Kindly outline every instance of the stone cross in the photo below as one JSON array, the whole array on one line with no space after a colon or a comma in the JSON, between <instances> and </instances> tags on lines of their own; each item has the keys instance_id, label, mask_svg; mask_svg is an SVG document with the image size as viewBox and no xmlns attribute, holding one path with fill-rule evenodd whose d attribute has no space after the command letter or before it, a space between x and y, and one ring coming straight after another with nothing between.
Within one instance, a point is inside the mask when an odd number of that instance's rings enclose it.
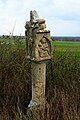
<instances>
[{"instance_id":1,"label":"stone cross","mask_svg":"<svg viewBox=\"0 0 80 120\"><path fill-rule=\"evenodd\" d=\"M39 17L36 11L34 10L32 11L30 11L30 20L26 22L25 27L26 44L27 46L27 59L31 61L31 71L32 87L32 100L30 102L29 107L35 107L36 105L40 105L44 103L45 101L45 94L46 78L46 65L45 61L50 60L52 56L51 51L52 53L51 47L51 43L50 32L49 30L45 30L46 26L46 23L44 19L39 18Z\"/></svg>"}]
</instances>

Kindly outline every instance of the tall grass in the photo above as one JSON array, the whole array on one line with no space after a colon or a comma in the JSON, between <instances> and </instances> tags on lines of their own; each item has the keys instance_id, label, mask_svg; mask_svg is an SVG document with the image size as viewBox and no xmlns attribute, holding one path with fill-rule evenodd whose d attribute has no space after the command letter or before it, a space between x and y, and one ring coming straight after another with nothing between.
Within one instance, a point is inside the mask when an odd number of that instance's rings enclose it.
<instances>
[{"instance_id":1,"label":"tall grass","mask_svg":"<svg viewBox=\"0 0 80 120\"><path fill-rule=\"evenodd\" d=\"M5 45L1 45L3 46L0 46L0 108L1 112L5 115L6 114L9 116L13 114L11 113L15 114L15 112L24 107L22 106L25 106L26 109L30 98L31 91L30 84L31 86L30 77L30 63L27 62L25 56L25 50L23 49L16 49L18 48L14 49L5 47Z\"/></svg>"},{"instance_id":2,"label":"tall grass","mask_svg":"<svg viewBox=\"0 0 80 120\"><path fill-rule=\"evenodd\" d=\"M53 52L53 56L52 60L47 62L47 66L46 83L46 103L44 106L40 106L40 107L29 112L27 111L28 109L28 105L31 99L31 64L30 62L26 60L26 49L21 47L6 47L6 45L0 45L0 120L80 120L80 61L74 55L69 52L65 51L66 52L60 52L60 55L59 52L55 49Z\"/></svg>"}]
</instances>

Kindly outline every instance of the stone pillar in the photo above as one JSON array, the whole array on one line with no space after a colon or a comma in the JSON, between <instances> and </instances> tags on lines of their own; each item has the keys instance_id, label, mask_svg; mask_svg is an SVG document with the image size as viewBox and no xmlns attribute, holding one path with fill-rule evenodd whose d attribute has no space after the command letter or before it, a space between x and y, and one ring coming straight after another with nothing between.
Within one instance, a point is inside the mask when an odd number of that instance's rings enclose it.
<instances>
[{"instance_id":1,"label":"stone pillar","mask_svg":"<svg viewBox=\"0 0 80 120\"><path fill-rule=\"evenodd\" d=\"M44 63L38 63L32 62L32 66L31 70L32 76L31 74L32 82L32 99L29 105L29 107L35 106L36 105L40 105L44 103L45 101L45 86L46 82L45 84L46 80L46 64Z\"/></svg>"},{"instance_id":2,"label":"stone pillar","mask_svg":"<svg viewBox=\"0 0 80 120\"><path fill-rule=\"evenodd\" d=\"M30 12L30 21L27 21L25 26L26 30L26 34L27 52L27 58L30 62L31 61L32 66L31 69L32 73L31 71L32 88L32 100L30 102L29 107L35 107L37 105L42 105L45 101L45 94L46 78L46 65L45 61L50 60L52 56L51 55L51 45L50 32L49 30L45 30L46 24L45 25L45 21L44 19L40 19L36 11L35 10Z\"/></svg>"}]
</instances>

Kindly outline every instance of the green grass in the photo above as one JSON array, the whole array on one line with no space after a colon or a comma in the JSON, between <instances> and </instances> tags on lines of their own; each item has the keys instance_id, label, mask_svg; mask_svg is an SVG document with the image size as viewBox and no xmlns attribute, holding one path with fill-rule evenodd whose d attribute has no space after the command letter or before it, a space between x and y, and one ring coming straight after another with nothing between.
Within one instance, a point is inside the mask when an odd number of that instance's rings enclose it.
<instances>
[{"instance_id":1,"label":"green grass","mask_svg":"<svg viewBox=\"0 0 80 120\"><path fill-rule=\"evenodd\" d=\"M70 54L73 53L73 55L78 55L79 54L80 56L79 52L80 54L80 42L73 42L59 41L53 41L52 43L53 47L53 51L60 52L60 53L65 52L70 52ZM26 47L25 44L26 46L26 42L25 39L21 40L22 39L17 40L19 39L8 39L10 38L6 39L2 38L1 40L0 38L0 42L4 42L7 43L5 42L15 43L15 45L12 45L10 44L6 46L12 46L10 47L14 46L18 47L16 46L20 46L23 47L21 46L25 47ZM22 44L23 44L23 45L22 46Z\"/></svg>"},{"instance_id":2,"label":"green grass","mask_svg":"<svg viewBox=\"0 0 80 120\"><path fill-rule=\"evenodd\" d=\"M58 41L54 41L53 44L54 49L57 51L67 51L67 50L71 51L75 51L80 52L80 42L68 42Z\"/></svg>"},{"instance_id":3,"label":"green grass","mask_svg":"<svg viewBox=\"0 0 80 120\"><path fill-rule=\"evenodd\" d=\"M25 39L13 38L0 38L0 42L14 42L19 39L20 41L25 42Z\"/></svg>"},{"instance_id":4,"label":"green grass","mask_svg":"<svg viewBox=\"0 0 80 120\"><path fill-rule=\"evenodd\" d=\"M56 55L64 55L65 54L66 55L73 56L79 59L80 59L80 42L73 42L59 41L54 41L53 44L53 53L55 50Z\"/></svg>"},{"instance_id":5,"label":"green grass","mask_svg":"<svg viewBox=\"0 0 80 120\"><path fill-rule=\"evenodd\" d=\"M21 39L15 38L17 39L10 38L4 39L6 38L0 38L0 44L3 43L4 43L4 46L8 48L26 48L26 44L25 39ZM8 43L8 44L7 45L7 43ZM3 46L3 45L2 44L2 46Z\"/></svg>"}]
</instances>

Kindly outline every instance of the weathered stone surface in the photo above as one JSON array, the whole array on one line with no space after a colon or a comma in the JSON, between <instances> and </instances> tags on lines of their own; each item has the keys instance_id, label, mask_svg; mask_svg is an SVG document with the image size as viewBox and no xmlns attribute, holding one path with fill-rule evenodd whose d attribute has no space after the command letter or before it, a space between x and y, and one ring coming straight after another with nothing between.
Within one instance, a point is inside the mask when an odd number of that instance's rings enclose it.
<instances>
[{"instance_id":1,"label":"weathered stone surface","mask_svg":"<svg viewBox=\"0 0 80 120\"><path fill-rule=\"evenodd\" d=\"M30 21L27 21L25 26L26 30L25 33L26 37L27 51L27 58L30 60L38 62L38 61L42 61L46 60L51 59L51 45L50 32L49 30L45 30L46 26L45 21L44 19L40 19L36 11L31 11L30 14Z\"/></svg>"},{"instance_id":2,"label":"weathered stone surface","mask_svg":"<svg viewBox=\"0 0 80 120\"><path fill-rule=\"evenodd\" d=\"M27 21L25 26L26 30L25 33L26 37L27 51L27 59L31 61L32 63L31 73L32 85L32 100L30 102L29 106L30 108L33 107L41 105L44 103L45 103L45 85L46 81L45 83L46 77L46 63L44 61L51 59L52 55L51 53L52 49L51 51L51 45L50 32L49 30L45 30L46 26L45 21L44 19L40 19L36 11L30 11L30 21Z\"/></svg>"},{"instance_id":3,"label":"weathered stone surface","mask_svg":"<svg viewBox=\"0 0 80 120\"><path fill-rule=\"evenodd\" d=\"M43 104L43 103L45 100L45 87L46 73L46 64L44 63L38 63L40 64L33 62L32 63L32 70L31 68L32 73L31 78L32 76L32 99L29 105L29 107L31 107L37 105Z\"/></svg>"}]
</instances>

